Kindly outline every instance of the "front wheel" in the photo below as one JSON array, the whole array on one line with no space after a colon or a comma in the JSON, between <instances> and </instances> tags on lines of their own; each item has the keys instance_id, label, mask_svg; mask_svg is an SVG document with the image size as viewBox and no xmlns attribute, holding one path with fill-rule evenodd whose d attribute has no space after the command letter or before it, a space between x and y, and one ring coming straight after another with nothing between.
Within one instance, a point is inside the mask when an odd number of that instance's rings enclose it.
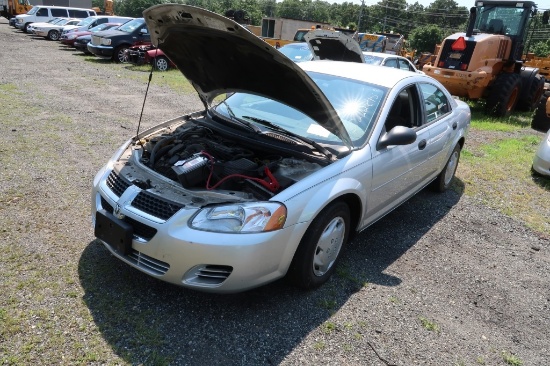
<instances>
[{"instance_id":1,"label":"front wheel","mask_svg":"<svg viewBox=\"0 0 550 366\"><path fill-rule=\"evenodd\" d=\"M128 62L128 57L127 53L128 47L129 46L123 45L116 48L113 57L114 61L118 63L123 63Z\"/></svg>"},{"instance_id":2,"label":"front wheel","mask_svg":"<svg viewBox=\"0 0 550 366\"><path fill-rule=\"evenodd\" d=\"M59 40L60 35L58 30L52 30L48 32L48 39L55 41Z\"/></svg>"},{"instance_id":3,"label":"front wheel","mask_svg":"<svg viewBox=\"0 0 550 366\"><path fill-rule=\"evenodd\" d=\"M169 68L169 62L167 58L163 56L157 56L154 61L156 69L160 71L167 71Z\"/></svg>"},{"instance_id":4,"label":"front wheel","mask_svg":"<svg viewBox=\"0 0 550 366\"><path fill-rule=\"evenodd\" d=\"M496 117L509 117L512 112L515 108L519 98L521 87L521 78L519 74L507 73L503 73L497 77L491 88L489 97L487 98L486 105L486 111L487 113Z\"/></svg>"},{"instance_id":5,"label":"front wheel","mask_svg":"<svg viewBox=\"0 0 550 366\"><path fill-rule=\"evenodd\" d=\"M343 202L334 202L325 208L312 222L303 237L294 256L287 275L287 279L293 284L304 289L313 289L319 287L328 280L333 273L343 248L347 241L349 235L350 225L350 211L348 205Z\"/></svg>"},{"instance_id":6,"label":"front wheel","mask_svg":"<svg viewBox=\"0 0 550 366\"><path fill-rule=\"evenodd\" d=\"M460 156L461 148L458 143L453 150L445 166L436 179L432 182L430 187L435 191L440 192L445 192L449 188L454 177L457 169Z\"/></svg>"},{"instance_id":7,"label":"front wheel","mask_svg":"<svg viewBox=\"0 0 550 366\"><path fill-rule=\"evenodd\" d=\"M24 25L23 30L26 33L30 33L31 31L30 29L31 23L28 23Z\"/></svg>"}]
</instances>

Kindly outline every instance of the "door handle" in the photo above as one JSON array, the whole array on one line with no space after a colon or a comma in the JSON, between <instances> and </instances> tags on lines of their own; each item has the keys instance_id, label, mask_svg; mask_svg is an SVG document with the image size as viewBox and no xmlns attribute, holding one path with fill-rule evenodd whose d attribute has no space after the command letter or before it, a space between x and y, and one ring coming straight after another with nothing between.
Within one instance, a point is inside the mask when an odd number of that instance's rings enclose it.
<instances>
[{"instance_id":1,"label":"door handle","mask_svg":"<svg viewBox=\"0 0 550 366\"><path fill-rule=\"evenodd\" d=\"M455 130L456 130L458 125L456 121L452 123L452 129Z\"/></svg>"},{"instance_id":2,"label":"door handle","mask_svg":"<svg viewBox=\"0 0 550 366\"><path fill-rule=\"evenodd\" d=\"M427 145L427 141L425 140L421 140L418 145L419 150L423 150L426 146Z\"/></svg>"}]
</instances>

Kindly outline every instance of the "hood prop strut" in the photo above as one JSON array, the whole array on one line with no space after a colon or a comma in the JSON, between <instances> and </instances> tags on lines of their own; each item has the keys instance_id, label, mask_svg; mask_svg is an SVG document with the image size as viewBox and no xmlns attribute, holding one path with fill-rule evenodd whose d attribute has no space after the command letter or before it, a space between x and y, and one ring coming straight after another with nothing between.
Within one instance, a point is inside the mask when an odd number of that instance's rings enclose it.
<instances>
[{"instance_id":1,"label":"hood prop strut","mask_svg":"<svg viewBox=\"0 0 550 366\"><path fill-rule=\"evenodd\" d=\"M155 67L155 63L153 61L150 73L148 79L147 85L141 110L137 128L136 135L136 139L138 138L139 134L140 127L143 115L144 108L148 93L149 88L152 78L153 72ZM155 50L155 56L154 60L155 60L158 52L158 46Z\"/></svg>"}]
</instances>

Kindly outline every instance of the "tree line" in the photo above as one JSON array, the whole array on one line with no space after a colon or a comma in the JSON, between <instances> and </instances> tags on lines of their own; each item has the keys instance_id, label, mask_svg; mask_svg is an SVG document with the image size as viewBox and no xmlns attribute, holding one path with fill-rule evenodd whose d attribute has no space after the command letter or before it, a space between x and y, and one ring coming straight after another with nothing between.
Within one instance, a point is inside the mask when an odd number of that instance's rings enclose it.
<instances>
[{"instance_id":1,"label":"tree line","mask_svg":"<svg viewBox=\"0 0 550 366\"><path fill-rule=\"evenodd\" d=\"M415 49L419 52L433 52L436 44L452 33L465 31L468 19L468 8L459 5L453 0L434 0L429 6L424 6L417 1L411 5L404 0L382 0L375 4L370 6L346 2L340 4L317 0L285 0L278 2L274 0L114 0L114 9L116 14L122 16L141 17L144 10L151 6L166 3L178 3L201 7L222 15L231 10L241 10L245 12L248 22L252 25L260 25L263 17L280 17L326 23L339 27L352 29L362 32L391 32L403 34L408 41L411 49ZM538 33L532 46L536 51L537 55L542 56L546 52L550 53L550 40L548 40L548 33ZM92 0L93 6L103 8L103 0Z\"/></svg>"}]
</instances>

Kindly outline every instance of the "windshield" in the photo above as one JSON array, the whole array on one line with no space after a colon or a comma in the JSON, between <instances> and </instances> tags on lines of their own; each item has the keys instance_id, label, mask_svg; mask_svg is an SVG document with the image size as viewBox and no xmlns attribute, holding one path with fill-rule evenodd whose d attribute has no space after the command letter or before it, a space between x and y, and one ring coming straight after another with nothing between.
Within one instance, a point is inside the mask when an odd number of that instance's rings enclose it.
<instances>
[{"instance_id":1,"label":"windshield","mask_svg":"<svg viewBox=\"0 0 550 366\"><path fill-rule=\"evenodd\" d=\"M494 34L504 34L512 36L516 36L522 34L524 17L527 18L529 14L529 9L512 7L494 6L479 6L477 9L477 16L474 28L482 32Z\"/></svg>"},{"instance_id":2,"label":"windshield","mask_svg":"<svg viewBox=\"0 0 550 366\"><path fill-rule=\"evenodd\" d=\"M36 6L34 7L27 12L27 14L32 15L33 15L37 12L39 8Z\"/></svg>"},{"instance_id":3,"label":"windshield","mask_svg":"<svg viewBox=\"0 0 550 366\"><path fill-rule=\"evenodd\" d=\"M139 18L130 21L126 23L122 26L117 29L119 30L128 33L132 32L143 25L144 24L144 20L143 18Z\"/></svg>"},{"instance_id":4,"label":"windshield","mask_svg":"<svg viewBox=\"0 0 550 366\"><path fill-rule=\"evenodd\" d=\"M82 20L76 25L81 26L87 26L93 22L96 18L90 17L87 18Z\"/></svg>"},{"instance_id":5,"label":"windshield","mask_svg":"<svg viewBox=\"0 0 550 366\"><path fill-rule=\"evenodd\" d=\"M289 45L285 45L278 50L290 59L295 62L300 62L312 60L313 56L309 48L306 43L297 45L295 44Z\"/></svg>"},{"instance_id":6,"label":"windshield","mask_svg":"<svg viewBox=\"0 0 550 366\"><path fill-rule=\"evenodd\" d=\"M330 75L315 73L308 73L327 97L342 121L352 141L354 148L363 144L373 126L382 102L387 92L385 88L349 79L341 78ZM245 120L254 124L254 119L268 121L280 127L293 133L320 143L339 145L344 145L341 140L311 118L299 111L277 101L256 95L244 93L234 93L223 102L214 107L216 111L232 119L236 118Z\"/></svg>"},{"instance_id":7,"label":"windshield","mask_svg":"<svg viewBox=\"0 0 550 366\"><path fill-rule=\"evenodd\" d=\"M381 65L383 58L381 57L363 53L364 57L365 63L373 65Z\"/></svg>"}]
</instances>

